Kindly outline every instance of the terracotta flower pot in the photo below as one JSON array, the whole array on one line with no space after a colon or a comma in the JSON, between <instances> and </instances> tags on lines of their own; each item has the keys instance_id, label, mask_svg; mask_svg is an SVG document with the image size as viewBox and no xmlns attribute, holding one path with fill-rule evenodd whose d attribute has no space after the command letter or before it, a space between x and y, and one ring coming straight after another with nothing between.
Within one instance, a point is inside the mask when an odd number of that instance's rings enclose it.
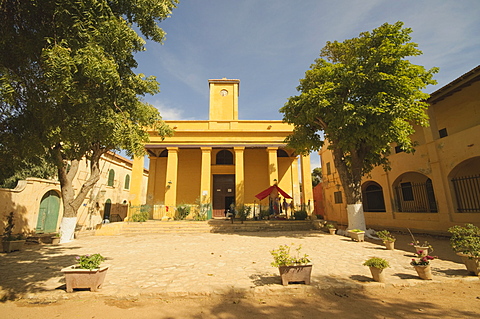
<instances>
[{"instance_id":1,"label":"terracotta flower pot","mask_svg":"<svg viewBox=\"0 0 480 319\"><path fill-rule=\"evenodd\" d=\"M306 265L284 266L279 267L280 276L282 281L282 285L286 286L290 282L304 282L308 285L310 284L310 280L312 268L313 265Z\"/></svg>"},{"instance_id":2,"label":"terracotta flower pot","mask_svg":"<svg viewBox=\"0 0 480 319\"><path fill-rule=\"evenodd\" d=\"M331 228L330 227L329 232L331 235L335 235L336 231L336 229L335 228Z\"/></svg>"},{"instance_id":3,"label":"terracotta flower pot","mask_svg":"<svg viewBox=\"0 0 480 319\"><path fill-rule=\"evenodd\" d=\"M457 255L461 257L462 261L465 265L468 271L473 274L478 275L480 274L480 257L474 257L461 253L457 253Z\"/></svg>"},{"instance_id":4,"label":"terracotta flower pot","mask_svg":"<svg viewBox=\"0 0 480 319\"><path fill-rule=\"evenodd\" d=\"M384 283L385 281L385 276L384 269L382 269L374 267L369 267L371 273L374 280L378 282Z\"/></svg>"},{"instance_id":5,"label":"terracotta flower pot","mask_svg":"<svg viewBox=\"0 0 480 319\"><path fill-rule=\"evenodd\" d=\"M396 242L392 241L385 241L384 243L386 247L387 250L394 250L394 243Z\"/></svg>"},{"instance_id":6,"label":"terracotta flower pot","mask_svg":"<svg viewBox=\"0 0 480 319\"><path fill-rule=\"evenodd\" d=\"M97 290L102 287L109 266L105 266L95 269L90 270L88 269L74 268L77 266L71 266L62 269L61 271L65 274L66 286L66 292L73 292L73 289L80 288L89 288L93 292Z\"/></svg>"},{"instance_id":7,"label":"terracotta flower pot","mask_svg":"<svg viewBox=\"0 0 480 319\"><path fill-rule=\"evenodd\" d=\"M418 266L414 266L415 270L416 270L419 277L424 280L432 280L433 278L433 276L431 272L431 268L430 265L416 265Z\"/></svg>"}]
</instances>

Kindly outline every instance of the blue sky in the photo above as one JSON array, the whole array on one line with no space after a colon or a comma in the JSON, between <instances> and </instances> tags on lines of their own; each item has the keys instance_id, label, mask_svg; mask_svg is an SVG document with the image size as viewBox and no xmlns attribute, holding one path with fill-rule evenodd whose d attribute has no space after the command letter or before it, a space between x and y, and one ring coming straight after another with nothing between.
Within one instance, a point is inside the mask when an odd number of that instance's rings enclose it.
<instances>
[{"instance_id":1,"label":"blue sky","mask_svg":"<svg viewBox=\"0 0 480 319\"><path fill-rule=\"evenodd\" d=\"M441 70L435 77L439 85L428 87L425 91L429 94L480 64L480 0L329 0L182 0L170 18L159 24L167 34L164 45L147 41L146 50L135 55L139 64L136 72L156 76L162 92L154 96L146 96L144 100L158 108L165 120L208 120L208 79L225 78L240 79L239 116L240 120L278 120L283 118L279 110L289 97L297 94L296 87L327 41L341 41L358 36L362 31L369 31L387 22L403 21L405 27L413 28L412 39L423 52L423 56L411 58L412 62L429 68L438 66ZM312 154L312 168L319 166L319 156Z\"/></svg>"}]
</instances>

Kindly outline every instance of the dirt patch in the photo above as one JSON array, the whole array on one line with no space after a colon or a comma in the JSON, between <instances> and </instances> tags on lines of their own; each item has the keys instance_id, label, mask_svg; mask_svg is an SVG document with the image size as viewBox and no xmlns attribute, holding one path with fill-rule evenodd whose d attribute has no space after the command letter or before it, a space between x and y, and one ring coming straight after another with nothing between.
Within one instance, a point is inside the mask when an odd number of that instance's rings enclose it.
<instances>
[{"instance_id":1,"label":"dirt patch","mask_svg":"<svg viewBox=\"0 0 480 319\"><path fill-rule=\"evenodd\" d=\"M479 282L447 284L421 284L409 287L396 287L390 286L359 291L350 289L331 289L304 296L287 295L281 296L265 296L226 298L219 296L188 298L163 298L141 297L137 299L123 300L96 297L80 298L55 302L26 300L12 301L0 304L0 309L3 318L42 318L102 318L106 319L121 318L133 318L137 319L152 318L223 318L227 319L234 318L347 318L351 319L372 318L478 318L480 314L480 280Z\"/></svg>"}]
</instances>

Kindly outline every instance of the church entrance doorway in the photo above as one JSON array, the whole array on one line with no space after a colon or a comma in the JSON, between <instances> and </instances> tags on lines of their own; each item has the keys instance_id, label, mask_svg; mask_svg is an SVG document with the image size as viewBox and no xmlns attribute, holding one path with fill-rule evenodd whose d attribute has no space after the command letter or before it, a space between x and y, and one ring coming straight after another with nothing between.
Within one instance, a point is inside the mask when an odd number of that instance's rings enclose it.
<instances>
[{"instance_id":1,"label":"church entrance doorway","mask_svg":"<svg viewBox=\"0 0 480 319\"><path fill-rule=\"evenodd\" d=\"M225 217L225 211L229 208L230 204L235 204L235 175L213 175L213 217Z\"/></svg>"}]
</instances>

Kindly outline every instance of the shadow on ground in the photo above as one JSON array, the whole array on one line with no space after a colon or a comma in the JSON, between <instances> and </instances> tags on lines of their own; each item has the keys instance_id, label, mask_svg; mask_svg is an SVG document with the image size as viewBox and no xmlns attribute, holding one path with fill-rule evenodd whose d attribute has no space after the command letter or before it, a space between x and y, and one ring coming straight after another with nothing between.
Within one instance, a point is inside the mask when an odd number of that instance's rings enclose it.
<instances>
[{"instance_id":1,"label":"shadow on ground","mask_svg":"<svg viewBox=\"0 0 480 319\"><path fill-rule=\"evenodd\" d=\"M266 317L273 318L347 318L351 319L370 318L411 318L415 317L428 318L472 318L478 316L478 307L467 310L448 307L422 300L415 299L411 300L388 298L388 302L378 294L372 295L365 291L358 289L329 289L306 296L299 296L291 295L276 299L276 297L260 296L249 298L245 296L229 297L220 299L211 307L202 309L202 315L193 316L192 318L205 318L204 314L211 318L262 318ZM232 292L226 291L224 295L229 296Z\"/></svg>"},{"instance_id":2,"label":"shadow on ground","mask_svg":"<svg viewBox=\"0 0 480 319\"><path fill-rule=\"evenodd\" d=\"M65 247L27 243L22 250L9 253L1 253L0 266L1 271L0 278L0 301L13 300L19 298L27 293L34 293L44 291L44 284L58 277L64 277L60 270L70 265L75 264L75 257L78 256L74 254L76 247ZM71 254L65 253L72 250Z\"/></svg>"}]
</instances>

